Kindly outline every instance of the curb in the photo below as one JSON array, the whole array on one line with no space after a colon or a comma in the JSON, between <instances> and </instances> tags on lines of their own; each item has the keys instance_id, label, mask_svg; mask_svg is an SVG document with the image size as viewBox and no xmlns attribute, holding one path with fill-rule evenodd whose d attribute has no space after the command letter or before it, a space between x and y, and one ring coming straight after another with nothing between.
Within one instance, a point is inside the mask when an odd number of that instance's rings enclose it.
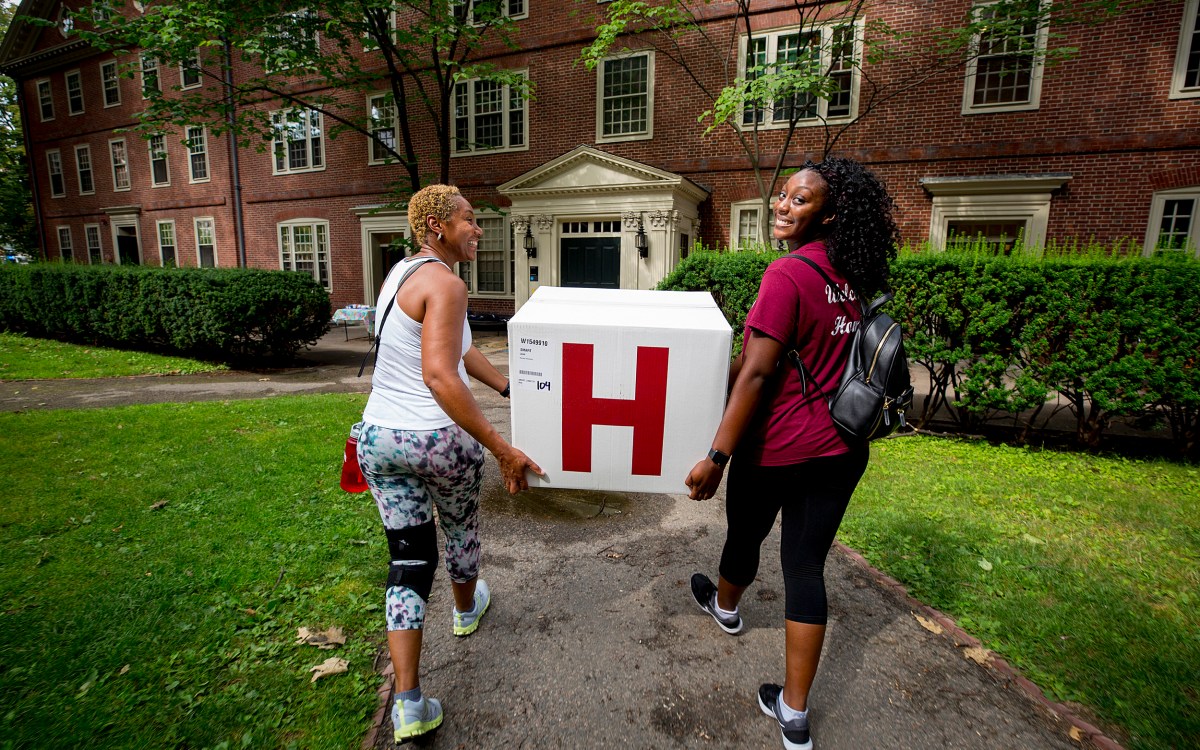
<instances>
[{"instance_id":1,"label":"curb","mask_svg":"<svg viewBox=\"0 0 1200 750\"><path fill-rule=\"evenodd\" d=\"M1015 683L1029 698L1052 715L1062 719L1072 725L1071 739L1089 744L1099 750L1126 750L1122 746L1107 736L1098 728L1080 718L1071 708L1048 698L1040 688L1003 659L987 649L989 667L1011 683ZM955 642L956 646L984 648L980 641L958 626L952 618L910 596L906 587L898 581L874 567L857 551L835 540L833 547L862 569L881 587L897 596L913 609L942 626Z\"/></svg>"},{"instance_id":2,"label":"curb","mask_svg":"<svg viewBox=\"0 0 1200 750\"><path fill-rule=\"evenodd\" d=\"M377 670L378 674L383 677L383 682L377 690L379 705L371 720L371 725L361 744L361 750L372 750L377 747L380 731L388 717L389 708L392 702L394 683L392 679L393 668L385 646L381 656L376 659L385 659L385 667L381 670Z\"/></svg>"}]
</instances>

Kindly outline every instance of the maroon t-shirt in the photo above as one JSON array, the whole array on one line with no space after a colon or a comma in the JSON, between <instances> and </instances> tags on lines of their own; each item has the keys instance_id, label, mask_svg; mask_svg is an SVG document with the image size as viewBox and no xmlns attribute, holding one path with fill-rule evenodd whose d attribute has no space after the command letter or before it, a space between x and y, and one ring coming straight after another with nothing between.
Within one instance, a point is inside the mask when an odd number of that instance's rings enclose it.
<instances>
[{"instance_id":1,"label":"maroon t-shirt","mask_svg":"<svg viewBox=\"0 0 1200 750\"><path fill-rule=\"evenodd\" d=\"M817 272L802 260L781 258L770 264L763 277L758 295L747 316L746 327L783 343L787 352L794 347L824 393L835 392L851 342L851 333L857 328L861 315L856 298L842 275L830 264L823 241L808 244L794 251L814 261L842 288L833 290ZM842 454L849 450L831 421L827 404L810 379L807 394L802 393L800 378L793 363L784 356L776 376L768 386L760 408L737 449L738 458L762 466L789 465L817 457Z\"/></svg>"}]
</instances>

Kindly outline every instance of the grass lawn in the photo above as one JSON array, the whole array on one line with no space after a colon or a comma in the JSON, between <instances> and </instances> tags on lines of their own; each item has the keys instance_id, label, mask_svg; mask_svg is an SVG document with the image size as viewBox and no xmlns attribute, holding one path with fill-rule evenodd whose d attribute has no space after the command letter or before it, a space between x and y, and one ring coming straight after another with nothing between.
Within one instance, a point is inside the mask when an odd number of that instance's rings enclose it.
<instances>
[{"instance_id":1,"label":"grass lawn","mask_svg":"<svg viewBox=\"0 0 1200 750\"><path fill-rule=\"evenodd\" d=\"M1083 704L1096 720L1131 748L1200 748L1200 467L1023 449L945 439L906 437L874 444L872 462L841 527L839 538L906 585L916 598L954 617L962 627L1006 658L1056 700Z\"/></svg>"},{"instance_id":2,"label":"grass lawn","mask_svg":"<svg viewBox=\"0 0 1200 750\"><path fill-rule=\"evenodd\" d=\"M138 375L193 374L229 369L225 365L154 354L68 344L50 340L30 338L18 334L0 333L0 380L118 377Z\"/></svg>"},{"instance_id":3,"label":"grass lawn","mask_svg":"<svg viewBox=\"0 0 1200 750\"><path fill-rule=\"evenodd\" d=\"M337 473L344 433L363 406L363 395L323 395L240 401L0 414L0 455L6 479L0 491L0 749L20 747L261 747L346 748L358 745L375 705L372 658L382 639L383 540L371 501L338 490ZM1200 659L1198 591L1200 468L1179 465L1034 451L923 437L882 441L843 525L842 539L909 586L916 596L951 615L1059 699L1081 702L1132 748L1191 747L1200 735L1200 713L1195 678ZM333 653L294 644L297 627L344 627L348 644ZM333 654L350 660L349 673L310 683L308 669Z\"/></svg>"}]
</instances>

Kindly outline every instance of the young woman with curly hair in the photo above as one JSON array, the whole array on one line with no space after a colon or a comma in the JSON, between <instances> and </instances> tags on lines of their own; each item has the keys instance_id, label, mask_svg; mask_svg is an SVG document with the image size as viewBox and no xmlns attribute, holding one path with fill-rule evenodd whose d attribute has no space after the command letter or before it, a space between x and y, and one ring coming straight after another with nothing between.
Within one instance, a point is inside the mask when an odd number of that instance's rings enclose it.
<instances>
[{"instance_id":1,"label":"young woman with curly hair","mask_svg":"<svg viewBox=\"0 0 1200 750\"><path fill-rule=\"evenodd\" d=\"M761 545L782 512L781 558L785 585L785 685L763 684L758 695L760 708L779 722L786 749L805 750L812 747L807 716L808 697L818 666L828 616L823 566L840 522L868 460L867 445L847 445L833 425L824 397L810 386L805 392L785 353L795 348L823 391L836 387L861 314L855 294L872 295L887 286L889 262L895 255L898 232L892 216L893 201L873 173L850 159L832 158L818 164L808 162L785 183L774 210L774 237L787 243L790 252L808 257L840 285L832 289L810 265L782 257L767 268L746 322L743 355L731 367L729 400L708 457L698 462L685 480L693 500L712 498L732 455L726 502L728 529L716 584L700 572L690 580L693 597L726 633L737 634L743 627L737 604L757 574Z\"/></svg>"}]
</instances>

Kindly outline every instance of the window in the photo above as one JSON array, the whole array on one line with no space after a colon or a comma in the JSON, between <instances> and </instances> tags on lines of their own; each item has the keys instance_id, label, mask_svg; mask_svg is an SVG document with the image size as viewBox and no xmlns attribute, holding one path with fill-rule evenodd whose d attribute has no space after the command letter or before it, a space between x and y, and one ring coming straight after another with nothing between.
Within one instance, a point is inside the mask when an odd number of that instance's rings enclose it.
<instances>
[{"instance_id":1,"label":"window","mask_svg":"<svg viewBox=\"0 0 1200 750\"><path fill-rule=\"evenodd\" d=\"M80 195L89 195L94 193L94 182L93 173L90 156L90 146L86 145L78 145L74 148L77 169L78 185Z\"/></svg>"},{"instance_id":2,"label":"window","mask_svg":"<svg viewBox=\"0 0 1200 750\"><path fill-rule=\"evenodd\" d=\"M319 50L318 20L315 12L306 9L280 15L275 28L275 48L264 51L263 56L264 69L269 72L277 72L286 70L295 66L299 60L315 54Z\"/></svg>"},{"instance_id":3,"label":"window","mask_svg":"<svg viewBox=\"0 0 1200 750\"><path fill-rule=\"evenodd\" d=\"M474 79L457 83L454 90L454 133L453 150L456 155L527 149L527 103L520 89L495 81Z\"/></svg>"},{"instance_id":4,"label":"window","mask_svg":"<svg viewBox=\"0 0 1200 750\"><path fill-rule=\"evenodd\" d=\"M272 121L275 132L273 174L284 174L324 169L323 154L323 138L321 113L306 109L292 109L272 113Z\"/></svg>"},{"instance_id":5,"label":"window","mask_svg":"<svg viewBox=\"0 0 1200 750\"><path fill-rule=\"evenodd\" d=\"M464 0L467 7L467 18L470 23L480 25L495 21L497 12L501 18L515 19L527 17L526 0L492 0L488 2L481 0Z\"/></svg>"},{"instance_id":6,"label":"window","mask_svg":"<svg viewBox=\"0 0 1200 750\"><path fill-rule=\"evenodd\" d=\"M364 20L367 29L376 30L384 35L393 35L397 28L397 15L395 11L387 11L381 8L371 9L372 14L377 13L386 14L386 31L381 27L376 27L376 15L368 15ZM369 31L364 33L363 42L363 47L364 51L372 51L380 49L375 38Z\"/></svg>"},{"instance_id":7,"label":"window","mask_svg":"<svg viewBox=\"0 0 1200 750\"><path fill-rule=\"evenodd\" d=\"M199 51L194 51L192 55L181 62L180 67L180 80L182 89L188 89L197 87L202 84L202 71Z\"/></svg>"},{"instance_id":8,"label":"window","mask_svg":"<svg viewBox=\"0 0 1200 750\"><path fill-rule=\"evenodd\" d=\"M1045 174L1041 175L1004 175L980 177L928 177L921 180L922 187L933 196L929 237L932 248L942 249L954 238L984 238L1000 244L1002 253L1011 250L1019 237L1024 247L1041 247L1045 244L1053 193L1073 178L1068 174Z\"/></svg>"},{"instance_id":9,"label":"window","mask_svg":"<svg viewBox=\"0 0 1200 750\"><path fill-rule=\"evenodd\" d=\"M761 223L762 201L757 199L731 203L730 240L731 248L744 249L760 247L770 240L763 237Z\"/></svg>"},{"instance_id":10,"label":"window","mask_svg":"<svg viewBox=\"0 0 1200 750\"><path fill-rule=\"evenodd\" d=\"M1200 219L1200 185L1180 189L1161 191L1153 196L1145 247L1145 253L1149 255L1161 250L1185 250L1195 255L1200 247L1200 230L1197 226L1197 219Z\"/></svg>"},{"instance_id":11,"label":"window","mask_svg":"<svg viewBox=\"0 0 1200 750\"><path fill-rule=\"evenodd\" d=\"M186 131L189 154L189 169L190 179L192 183L209 181L209 173L207 155L206 132L204 128L199 126L189 126Z\"/></svg>"},{"instance_id":12,"label":"window","mask_svg":"<svg viewBox=\"0 0 1200 750\"><path fill-rule=\"evenodd\" d=\"M395 150L398 142L396 110L391 93L368 97L368 115L370 119L369 129L374 137L369 143L369 164L381 164L394 157L389 149Z\"/></svg>"},{"instance_id":13,"label":"window","mask_svg":"<svg viewBox=\"0 0 1200 750\"><path fill-rule=\"evenodd\" d=\"M65 5L60 8L58 23L59 32L65 37L69 37L72 32L74 27L74 22L70 11Z\"/></svg>"},{"instance_id":14,"label":"window","mask_svg":"<svg viewBox=\"0 0 1200 750\"><path fill-rule=\"evenodd\" d=\"M46 151L48 167L51 196L56 198L65 196L65 183L62 165L61 154L58 149Z\"/></svg>"},{"instance_id":15,"label":"window","mask_svg":"<svg viewBox=\"0 0 1200 750\"><path fill-rule=\"evenodd\" d=\"M60 256L63 261L71 261L73 257L72 237L70 227L68 226L59 226L57 230L60 252Z\"/></svg>"},{"instance_id":16,"label":"window","mask_svg":"<svg viewBox=\"0 0 1200 750\"><path fill-rule=\"evenodd\" d=\"M65 73L65 78L68 101L68 111L70 115L77 115L84 112L84 100L82 86L81 75L78 70Z\"/></svg>"},{"instance_id":17,"label":"window","mask_svg":"<svg viewBox=\"0 0 1200 750\"><path fill-rule=\"evenodd\" d=\"M196 218L194 221L198 263L199 267L206 268L216 267L216 261L214 220L210 218Z\"/></svg>"},{"instance_id":18,"label":"window","mask_svg":"<svg viewBox=\"0 0 1200 750\"><path fill-rule=\"evenodd\" d=\"M144 55L141 59L142 89L142 94L143 98L148 98L157 93L161 92L161 84L159 74L158 63L157 59Z\"/></svg>"},{"instance_id":19,"label":"window","mask_svg":"<svg viewBox=\"0 0 1200 750\"><path fill-rule=\"evenodd\" d=\"M511 234L502 216L477 216L477 222L483 230L483 235L479 243L475 262L460 263L458 269L459 275L467 283L469 291L474 294L495 295L502 295L511 293L510 279L513 259Z\"/></svg>"},{"instance_id":20,"label":"window","mask_svg":"<svg viewBox=\"0 0 1200 750\"><path fill-rule=\"evenodd\" d=\"M331 290L330 256L329 249L328 222L323 220L302 219L291 222L278 224L279 234L280 266L282 270L293 271L310 275L327 290Z\"/></svg>"},{"instance_id":21,"label":"window","mask_svg":"<svg viewBox=\"0 0 1200 750\"><path fill-rule=\"evenodd\" d=\"M148 146L151 169L151 175L152 187L165 186L170 184L168 157L165 136L161 134L155 134L148 139Z\"/></svg>"},{"instance_id":22,"label":"window","mask_svg":"<svg viewBox=\"0 0 1200 750\"><path fill-rule=\"evenodd\" d=\"M801 79L813 74L827 76L833 88L827 99L808 92L791 93L769 102L755 101L746 103L741 118L742 125L762 128L818 125L828 121L852 119L856 115L858 80L858 69L856 62L861 52L861 25L842 24L834 26L779 29L741 40L743 51L740 74L750 82L769 70L775 72L795 72Z\"/></svg>"},{"instance_id":23,"label":"window","mask_svg":"<svg viewBox=\"0 0 1200 750\"><path fill-rule=\"evenodd\" d=\"M112 166L114 191L125 191L130 189L130 179L125 140L121 139L110 141L110 153Z\"/></svg>"},{"instance_id":24,"label":"window","mask_svg":"<svg viewBox=\"0 0 1200 750\"><path fill-rule=\"evenodd\" d=\"M99 225L95 224L89 224L84 226L89 262L94 265L102 264L102 253L101 234Z\"/></svg>"},{"instance_id":25,"label":"window","mask_svg":"<svg viewBox=\"0 0 1200 750\"><path fill-rule=\"evenodd\" d=\"M1022 3L1001 3L976 6L972 11L977 21L984 23L987 30L975 36L972 42L972 55L968 61L962 114L1038 109L1040 99L1040 87L1048 29L1029 13L1042 0L1026 0Z\"/></svg>"},{"instance_id":26,"label":"window","mask_svg":"<svg viewBox=\"0 0 1200 750\"><path fill-rule=\"evenodd\" d=\"M653 105L654 57L648 52L633 55L602 60L598 74L598 105L597 141L608 141L647 139L652 137Z\"/></svg>"},{"instance_id":27,"label":"window","mask_svg":"<svg viewBox=\"0 0 1200 750\"><path fill-rule=\"evenodd\" d=\"M104 106L107 107L117 106L121 103L120 90L120 81L116 61L110 61L100 65L103 92Z\"/></svg>"},{"instance_id":28,"label":"window","mask_svg":"<svg viewBox=\"0 0 1200 750\"><path fill-rule=\"evenodd\" d=\"M159 220L157 224L157 233L160 252L160 259L162 267L173 267L177 266L175 230L175 222L171 220Z\"/></svg>"},{"instance_id":29,"label":"window","mask_svg":"<svg viewBox=\"0 0 1200 750\"><path fill-rule=\"evenodd\" d=\"M1172 81L1171 98L1179 98L1200 97L1200 0L1187 0L1184 8L1180 35Z\"/></svg>"},{"instance_id":30,"label":"window","mask_svg":"<svg viewBox=\"0 0 1200 750\"><path fill-rule=\"evenodd\" d=\"M54 111L53 98L51 84L50 80L41 80L36 83L37 92L40 108L41 121L48 121L54 119Z\"/></svg>"}]
</instances>

